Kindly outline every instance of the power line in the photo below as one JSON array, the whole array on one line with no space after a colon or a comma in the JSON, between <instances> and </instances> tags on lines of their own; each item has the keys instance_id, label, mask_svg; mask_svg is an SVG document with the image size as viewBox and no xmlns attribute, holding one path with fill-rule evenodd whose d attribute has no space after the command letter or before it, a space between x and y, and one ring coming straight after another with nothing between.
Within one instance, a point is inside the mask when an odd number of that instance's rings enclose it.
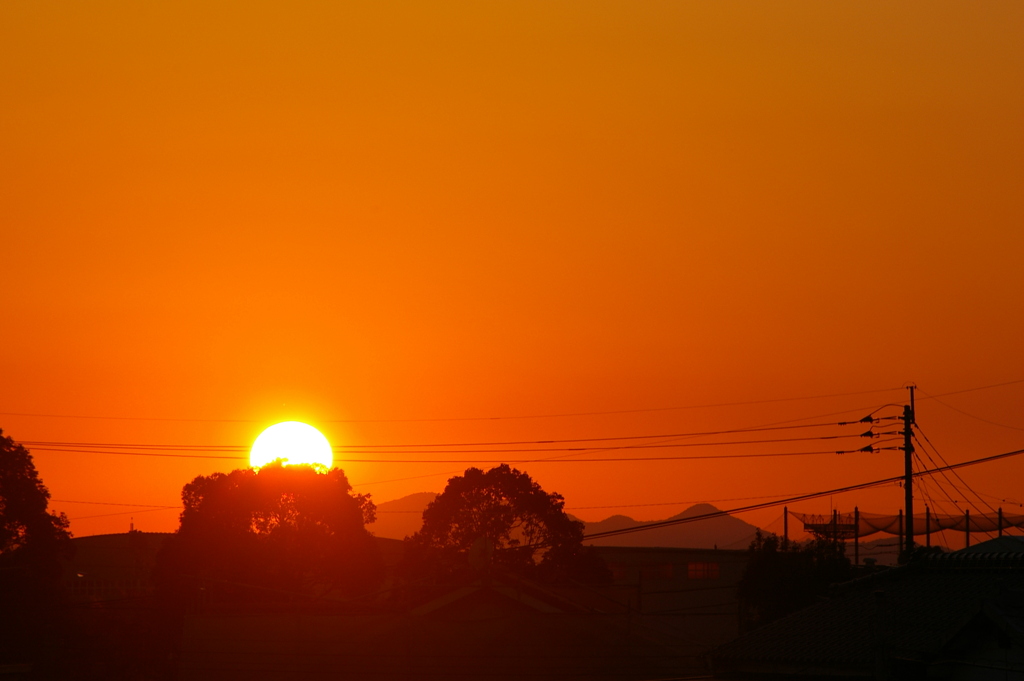
<instances>
[{"instance_id":1,"label":"power line","mask_svg":"<svg viewBox=\"0 0 1024 681\"><path fill-rule=\"evenodd\" d=\"M773 498L778 496L778 493L773 495L766 495L743 497L716 499L705 499L685 501L664 502L635 504L620 504L593 506L585 506L565 507L565 510L589 510L619 508L633 508L644 507L671 506L689 504L712 503L718 503L728 501L732 501Z\"/></svg>"},{"instance_id":2,"label":"power line","mask_svg":"<svg viewBox=\"0 0 1024 681\"><path fill-rule=\"evenodd\" d=\"M871 412L872 415L886 406L893 406L891 405L883 405L879 407L874 405L867 405L851 409L817 414L800 418L761 424L756 427L766 427L812 419L823 418L845 414L854 413L862 413L866 410L875 407ZM353 488L360 487L371 486L396 482L402 482L410 480L431 478L462 473L463 469L458 469L434 473L360 483L353 483ZM898 417L883 417L886 418L900 418Z\"/></svg>"},{"instance_id":3,"label":"power line","mask_svg":"<svg viewBox=\"0 0 1024 681\"><path fill-rule=\"evenodd\" d=\"M97 420L132 421L172 422L209 423L259 423L260 421L248 419L212 419L178 418L148 417L89 415L57 414L18 412L0 412L0 416L6 416L40 418L49 418Z\"/></svg>"},{"instance_id":4,"label":"power line","mask_svg":"<svg viewBox=\"0 0 1024 681\"><path fill-rule=\"evenodd\" d=\"M144 452L112 451L88 449L56 448L36 447L32 451L43 451L69 453L102 454L129 456L163 457L172 458L217 459L230 460L248 460L249 456L200 454L187 454L163 452Z\"/></svg>"},{"instance_id":5,"label":"power line","mask_svg":"<svg viewBox=\"0 0 1024 681\"><path fill-rule=\"evenodd\" d=\"M943 464L948 464L948 463L934 444L930 440L919 425L915 424L917 431L925 440L927 444ZM993 512L996 511L990 505L975 492L962 476L954 470L952 473L963 485L967 490L975 496ZM964 497L965 503L972 505L977 512L982 512L979 506L970 500L967 494L954 485L954 489ZM915 440L921 445L921 440L917 438L915 433Z\"/></svg>"},{"instance_id":6,"label":"power line","mask_svg":"<svg viewBox=\"0 0 1024 681\"><path fill-rule=\"evenodd\" d=\"M656 412L740 406L821 399L890 392L902 390L902 387L796 397L700 404L665 407L547 414L474 417L419 418L409 419L320 419L324 423L395 423L516 420L555 418ZM264 421L250 419L209 419L92 415L52 414L17 412L0 412L0 416L102 420L220 423L259 423Z\"/></svg>"},{"instance_id":7,"label":"power line","mask_svg":"<svg viewBox=\"0 0 1024 681\"><path fill-rule=\"evenodd\" d=\"M964 504L969 504L966 494L957 486L956 482L943 472L942 479L951 487L958 497L962 499ZM935 484L951 502L958 513L963 513L958 501L953 499L945 490L940 479L935 479ZM930 451L915 435L914 438L920 447L920 450L925 453L929 461L935 468L939 467L939 463L933 458ZM943 460L944 465L948 463Z\"/></svg>"},{"instance_id":8,"label":"power line","mask_svg":"<svg viewBox=\"0 0 1024 681\"><path fill-rule=\"evenodd\" d=\"M974 491L972 487L954 470L953 473L973 495L994 513L996 513L996 509L991 506L990 504ZM915 424L917 430L925 439L925 440L943 463L947 463L941 453L930 440L920 427ZM980 512L980 508L976 506L976 509Z\"/></svg>"},{"instance_id":9,"label":"power line","mask_svg":"<svg viewBox=\"0 0 1024 681\"><path fill-rule=\"evenodd\" d=\"M977 387L941 393L923 398L924 399L934 399L938 397L942 397L995 388L1024 383L1024 379L1017 379L1009 381Z\"/></svg>"},{"instance_id":10,"label":"power line","mask_svg":"<svg viewBox=\"0 0 1024 681\"><path fill-rule=\"evenodd\" d=\"M851 392L798 397L688 405L667 407L565 413L530 415L483 417L433 418L427 419L382 419L326 421L324 422L371 423L408 422L480 421L534 419L593 416L639 413L645 413L738 406L822 399L888 392L904 389L902 387Z\"/></svg>"},{"instance_id":11,"label":"power line","mask_svg":"<svg viewBox=\"0 0 1024 681\"><path fill-rule=\"evenodd\" d=\"M579 458L494 459L366 459L342 458L339 463L433 464L504 464L551 463L606 463L725 459L787 457L832 454L837 455L865 452L874 452L884 448L865 448L858 450L831 450L761 453L647 457L625 457ZM166 453L164 452L138 452L91 450L51 449L39 448L44 451L132 456L242 460L248 457Z\"/></svg>"},{"instance_id":12,"label":"power line","mask_svg":"<svg viewBox=\"0 0 1024 681\"><path fill-rule=\"evenodd\" d=\"M922 497L926 504L926 508L940 510L939 506L936 503L929 492L929 484L923 479L918 482L918 488ZM915 450L914 457L919 469L925 469L925 464Z\"/></svg>"},{"instance_id":13,"label":"power line","mask_svg":"<svg viewBox=\"0 0 1024 681\"><path fill-rule=\"evenodd\" d=\"M938 543L942 546L948 550L949 546L945 536L944 531L938 530L935 534L937 535ZM932 507L938 509L938 505L932 500L927 497L925 498L931 502ZM921 479L922 487L925 482L923 478ZM943 491L944 495L946 493Z\"/></svg>"},{"instance_id":14,"label":"power line","mask_svg":"<svg viewBox=\"0 0 1024 681\"><path fill-rule=\"evenodd\" d=\"M701 455L674 457L611 457L591 459L412 459L343 459L338 463L363 464L572 464L617 463L663 461L677 461L723 459L756 459L776 457L802 457L829 454L837 455L857 453L861 450L842 451L828 450L812 452L778 452L755 454L735 454ZM152 452L118 452L80 451L81 454L105 454L129 457L169 457L189 459L247 459L247 457L235 457L186 454L171 454ZM45 450L49 452L63 452L76 453L76 450Z\"/></svg>"},{"instance_id":15,"label":"power line","mask_svg":"<svg viewBox=\"0 0 1024 681\"><path fill-rule=\"evenodd\" d=\"M919 480L919 487L926 502L937 511L944 511L941 504L936 502L930 495L927 490L928 488L924 479ZM938 480L932 480L928 482L934 482L939 491L953 506L959 512L960 510L956 503ZM926 466L915 450L914 455L918 462L920 468L925 470Z\"/></svg>"},{"instance_id":16,"label":"power line","mask_svg":"<svg viewBox=\"0 0 1024 681\"><path fill-rule=\"evenodd\" d=\"M336 452L345 460L347 454L473 454L477 453L490 454L513 453L598 451L655 449L687 447L734 446L757 444L767 444L846 439L862 437L871 437L893 434L888 432L877 433L861 434L831 435L791 438L780 438L753 440L735 440L731 441L648 444L627 444L612 446L568 447L541 447L502 449L455 449L407 450L384 451L372 449L349 449ZM113 449L140 449L161 452L183 451L188 452L218 452L245 451L233 446L215 446L208 448L204 446L128 445L93 443L27 442L23 443L37 451L58 451L89 452L114 454L127 452L109 451Z\"/></svg>"},{"instance_id":17,"label":"power line","mask_svg":"<svg viewBox=\"0 0 1024 681\"><path fill-rule=\"evenodd\" d=\"M720 511L683 518L652 522L635 527L613 530L585 535L583 539L593 539L614 536L703 520L772 507L841 493L901 482L905 476L901 475L863 483L860 483L823 491L790 497L774 501L755 504L728 510ZM1004 459L1024 454L1024 449L1012 451L937 468L913 472L912 477L929 476L943 472Z\"/></svg>"},{"instance_id":18,"label":"power line","mask_svg":"<svg viewBox=\"0 0 1024 681\"><path fill-rule=\"evenodd\" d=\"M954 490L961 496L964 498L964 503L973 507L978 513L984 515L979 506L970 501L966 494L964 494L962 490L954 486ZM957 504L936 479L936 485L942 492L953 504L956 509L962 514L962 512ZM948 549L948 543L944 538L943 534L944 530L940 529L935 533L939 535L939 542ZM952 471L955 476L962 481L963 479L954 471ZM986 537L991 538L991 532L985 532ZM922 493L924 487L922 479L921 483ZM923 461L922 463L919 457L918 460L923 468ZM945 459L940 458L945 464ZM995 511L990 505L990 510ZM936 454L939 454L937 450L935 450ZM921 449L927 453L927 450ZM929 454L929 460L932 460L930 456ZM915 453L915 457L917 457L916 452ZM926 501L928 498L926 495ZM919 439L918 442L920 444ZM976 497L977 493L975 493Z\"/></svg>"},{"instance_id":19,"label":"power line","mask_svg":"<svg viewBox=\"0 0 1024 681\"><path fill-rule=\"evenodd\" d=\"M352 488L384 484L395 482L400 482L419 479L438 477L445 475L452 475L464 472L462 468L457 470L447 471L406 477L360 483L352 483Z\"/></svg>"},{"instance_id":20,"label":"power line","mask_svg":"<svg viewBox=\"0 0 1024 681\"><path fill-rule=\"evenodd\" d=\"M845 423L828 422L824 423L740 428L715 431L708 431L673 433L654 435L647 434L643 435L585 438L528 440L496 442L444 443L412 444L370 445L352 445L347 447L360 448L383 448L448 447L492 446L519 445L532 445L562 443L615 441L650 439L696 437L796 429L854 425L860 425L860 422L849 422Z\"/></svg>"},{"instance_id":21,"label":"power line","mask_svg":"<svg viewBox=\"0 0 1024 681\"><path fill-rule=\"evenodd\" d=\"M1024 503L1019 500L1013 498L1007 497L1003 497L980 492L979 494L996 500L1002 503L1006 503L1018 506L1024 507Z\"/></svg>"},{"instance_id":22,"label":"power line","mask_svg":"<svg viewBox=\"0 0 1024 681\"><path fill-rule=\"evenodd\" d=\"M162 511L173 510L181 510L177 507L168 507L164 508L154 508L130 511L126 511L102 514L67 518L74 521L89 519L125 515L129 515L142 513Z\"/></svg>"},{"instance_id":23,"label":"power line","mask_svg":"<svg viewBox=\"0 0 1024 681\"><path fill-rule=\"evenodd\" d=\"M959 513L964 512L960 508L958 502L952 498L937 478L934 482L939 491L945 496ZM927 448L918 440L920 446L920 450L925 454L933 466L937 468L939 464L935 460L931 455ZM944 473L942 473L942 478L945 479L959 496L964 496L956 486L954 482ZM922 462L921 468L924 469L925 467Z\"/></svg>"},{"instance_id":24,"label":"power line","mask_svg":"<svg viewBox=\"0 0 1024 681\"><path fill-rule=\"evenodd\" d=\"M821 399L900 391L905 388L901 387L797 397L686 405L667 407L528 415L399 419L325 419L320 421L326 423L396 423L517 420L642 413L740 406ZM0 412L0 416L97 420L180 422L209 423L260 423L266 420L246 419L229 419L219 418L213 419L66 414L18 412ZM1024 383L1024 379L1016 380L948 392L922 398L927 399L971 392Z\"/></svg>"},{"instance_id":25,"label":"power line","mask_svg":"<svg viewBox=\"0 0 1024 681\"><path fill-rule=\"evenodd\" d=\"M783 424L791 424L795 421L801 421L852 413L861 412L871 408L871 405L831 412L784 421L772 422L742 429L735 429L740 432L747 430L766 428ZM400 478L393 478L352 484L353 488L364 488L364 487L418 479L432 478L461 473L463 469L457 469L413 476L404 476ZM874 420L883 420L899 417L880 417L873 419L869 417L889 404L874 408L867 417L858 420L861 422L870 422ZM232 459L241 460L246 457L217 456L207 458ZM574 453L549 458L560 458L564 456L575 456ZM222 446L221 448L226 449L232 446ZM841 426L850 424L837 424ZM817 424L806 424L813 426Z\"/></svg>"},{"instance_id":26,"label":"power line","mask_svg":"<svg viewBox=\"0 0 1024 681\"><path fill-rule=\"evenodd\" d=\"M868 482L845 486L834 489L791 496L786 498L693 516L685 518L672 519L647 523L634 527L613 530L585 535L583 539L596 539L704 520L758 510L863 489L901 482L905 476L900 475ZM919 470L913 473L913 477L922 479L936 474L1009 458L1024 454L1024 449L1020 449L936 468ZM133 511L84 517L78 519L129 514ZM177 507L150 508L143 512L169 510ZM98 502L77 502L81 503L100 503Z\"/></svg>"},{"instance_id":27,"label":"power line","mask_svg":"<svg viewBox=\"0 0 1024 681\"><path fill-rule=\"evenodd\" d=\"M1024 431L1024 428L1001 423L980 417L953 406L939 399L935 396L931 396L930 399L933 399L941 405L968 417L988 424L1004 428L1020 431Z\"/></svg>"},{"instance_id":28,"label":"power line","mask_svg":"<svg viewBox=\"0 0 1024 681\"><path fill-rule=\"evenodd\" d=\"M178 508L181 506L172 506L149 504L139 504L123 503L107 502L85 501L81 501L57 499L50 499L50 501L56 503L79 504L96 505L129 507L150 508L159 509L174 508Z\"/></svg>"},{"instance_id":29,"label":"power line","mask_svg":"<svg viewBox=\"0 0 1024 681\"><path fill-rule=\"evenodd\" d=\"M857 425L898 418L891 416L851 422L831 422L778 426L752 427L722 430L606 437L480 442L452 443L331 445L335 451L355 453L367 453L361 450L424 448L446 447L461 448L478 446L535 445L585 442L595 442L684 438L797 429ZM247 451L250 447L243 445L159 444L139 443L114 443L31 441L25 440L20 443L27 447L76 447L142 449L180 451L215 451L222 452ZM835 439L841 437L855 437L856 435L818 436L803 439ZM754 443L799 441L799 439L754 440ZM490 451L544 451L533 448L527 450L485 450ZM626 445L618 448L640 447L642 445ZM743 444L728 442L708 444ZM689 446L705 446L701 442ZM889 433L876 433L880 435Z\"/></svg>"}]
</instances>

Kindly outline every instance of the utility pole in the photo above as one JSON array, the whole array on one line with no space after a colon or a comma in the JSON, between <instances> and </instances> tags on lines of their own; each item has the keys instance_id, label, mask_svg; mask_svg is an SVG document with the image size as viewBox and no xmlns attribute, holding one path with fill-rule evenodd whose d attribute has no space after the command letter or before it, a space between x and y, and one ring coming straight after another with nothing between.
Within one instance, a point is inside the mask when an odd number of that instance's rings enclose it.
<instances>
[{"instance_id":1,"label":"utility pole","mask_svg":"<svg viewBox=\"0 0 1024 681\"><path fill-rule=\"evenodd\" d=\"M860 520L859 513L859 507L855 506L854 513L854 524L855 528L854 541L854 565L859 566L859 541L860 535L859 524Z\"/></svg>"},{"instance_id":2,"label":"utility pole","mask_svg":"<svg viewBox=\"0 0 1024 681\"><path fill-rule=\"evenodd\" d=\"M905 406L902 418L904 425L903 436L904 434L905 472L904 486L905 494L905 551L908 558L914 549L913 481L913 459L914 449L912 441L913 427L915 423L914 392L916 386L909 385L910 404Z\"/></svg>"}]
</instances>

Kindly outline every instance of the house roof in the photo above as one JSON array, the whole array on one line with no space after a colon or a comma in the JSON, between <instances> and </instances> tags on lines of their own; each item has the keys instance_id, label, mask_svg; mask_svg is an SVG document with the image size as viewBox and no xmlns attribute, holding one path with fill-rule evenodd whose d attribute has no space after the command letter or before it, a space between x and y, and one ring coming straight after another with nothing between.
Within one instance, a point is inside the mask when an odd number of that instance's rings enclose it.
<instances>
[{"instance_id":1,"label":"house roof","mask_svg":"<svg viewBox=\"0 0 1024 681\"><path fill-rule=\"evenodd\" d=\"M998 626L1019 648L1024 649L1024 592L1011 592L1000 597L997 601L990 601L985 604L983 610L984 616Z\"/></svg>"},{"instance_id":2,"label":"house roof","mask_svg":"<svg viewBox=\"0 0 1024 681\"><path fill-rule=\"evenodd\" d=\"M912 660L924 659L935 653L993 598L1008 590L1024 590L1024 554L947 554L942 556L930 556L901 567L874 574L839 586L832 597L746 634L716 649L711 656L718 666L749 662L870 668L882 648L886 657Z\"/></svg>"},{"instance_id":3,"label":"house roof","mask_svg":"<svg viewBox=\"0 0 1024 681\"><path fill-rule=\"evenodd\" d=\"M974 554L981 553L1024 553L1024 536L1017 536L1003 535L1005 536L995 538L975 544L969 547L955 552L958 554L970 553Z\"/></svg>"},{"instance_id":4,"label":"house roof","mask_svg":"<svg viewBox=\"0 0 1024 681\"><path fill-rule=\"evenodd\" d=\"M682 561L693 559L707 560L713 557L744 561L749 557L749 551L745 549L662 547L638 546L614 546L594 545L593 550L605 559L623 557L636 557L641 558L656 557L660 559L670 560L674 559Z\"/></svg>"},{"instance_id":5,"label":"house roof","mask_svg":"<svg viewBox=\"0 0 1024 681\"><path fill-rule=\"evenodd\" d=\"M418 615L446 611L461 603L478 602L482 599L488 602L487 608L492 610L510 606L545 613L589 613L590 609L533 581L524 579L506 570L495 569L483 574L476 574L458 584L451 584L442 592L413 608L410 613Z\"/></svg>"},{"instance_id":6,"label":"house roof","mask_svg":"<svg viewBox=\"0 0 1024 681\"><path fill-rule=\"evenodd\" d=\"M84 536L72 538L73 556L65 562L65 576L71 579L85 576L96 579L148 579L159 552L167 538L174 534L134 531L126 533Z\"/></svg>"}]
</instances>

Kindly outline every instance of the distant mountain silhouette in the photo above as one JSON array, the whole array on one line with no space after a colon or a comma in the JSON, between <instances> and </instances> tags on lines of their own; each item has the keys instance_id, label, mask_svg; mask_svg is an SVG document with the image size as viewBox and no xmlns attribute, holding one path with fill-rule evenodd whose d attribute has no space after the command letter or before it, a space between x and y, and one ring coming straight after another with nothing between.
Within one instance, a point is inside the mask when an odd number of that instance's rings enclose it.
<instances>
[{"instance_id":1,"label":"distant mountain silhouette","mask_svg":"<svg viewBox=\"0 0 1024 681\"><path fill-rule=\"evenodd\" d=\"M366 528L376 536L401 540L419 530L422 524L422 512L430 502L438 495L431 492L422 492L413 494L397 499L377 504L377 520Z\"/></svg>"},{"instance_id":2,"label":"distant mountain silhouette","mask_svg":"<svg viewBox=\"0 0 1024 681\"><path fill-rule=\"evenodd\" d=\"M758 528L737 518L727 515L720 517L615 536L587 542L595 545L694 548L711 548L746 549ZM614 515L602 521L585 523L585 534L642 526L654 521L638 521L623 515ZM710 504L697 504L672 517L668 520L692 517L720 511Z\"/></svg>"},{"instance_id":3,"label":"distant mountain silhouette","mask_svg":"<svg viewBox=\"0 0 1024 681\"><path fill-rule=\"evenodd\" d=\"M698 548L719 548L746 549L753 537L757 527L731 516L723 516L717 518L627 534L589 542L596 545ZM421 511L438 495L434 493L424 492L377 504L377 521L367 528L376 536L397 539L401 539L418 531L422 523ZM585 523L585 534L641 526L654 521L638 521L623 515L615 515L601 521ZM698 504L669 519L686 518L718 511L714 506L707 504Z\"/></svg>"}]
</instances>

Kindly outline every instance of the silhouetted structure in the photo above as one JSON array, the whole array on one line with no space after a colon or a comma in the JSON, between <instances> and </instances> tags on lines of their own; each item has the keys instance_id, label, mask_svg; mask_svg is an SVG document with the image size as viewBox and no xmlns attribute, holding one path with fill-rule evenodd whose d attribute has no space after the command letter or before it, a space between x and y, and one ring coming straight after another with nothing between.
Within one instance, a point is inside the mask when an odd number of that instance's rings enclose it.
<instances>
[{"instance_id":1,"label":"silhouetted structure","mask_svg":"<svg viewBox=\"0 0 1024 681\"><path fill-rule=\"evenodd\" d=\"M908 525L902 509L896 514L890 515L862 512L855 508L854 513L844 513L834 510L830 516L792 512L795 517L802 521L805 530L817 537L853 541L854 564L859 564L859 544L863 538L877 534L887 534L897 536L902 547L906 545ZM970 545L972 532L995 533L1000 536L1010 528L1024 528L1024 514L1005 514L1001 508L990 514L971 514L970 509L959 515L935 514L926 505L924 513L916 516L913 523L916 528L917 543L928 547L932 546L932 533L948 530L963 532L966 546Z\"/></svg>"},{"instance_id":2,"label":"silhouetted structure","mask_svg":"<svg viewBox=\"0 0 1024 681\"><path fill-rule=\"evenodd\" d=\"M835 677L872 679L931 678L957 679L1020 678L1024 675L1024 554L959 552L950 554L919 552L909 564L836 586L830 598L749 633L715 650L710 657L717 678L812 678Z\"/></svg>"},{"instance_id":3,"label":"silhouetted structure","mask_svg":"<svg viewBox=\"0 0 1024 681\"><path fill-rule=\"evenodd\" d=\"M189 618L186 623L181 668L182 678L211 680L301 678L343 674L359 679L543 679L586 678L639 679L671 676L681 667L673 652L632 617L592 611L560 593L504 570L498 571L453 583L401 612L360 612L311 613L295 607L287 613L217 612Z\"/></svg>"},{"instance_id":4,"label":"silhouetted structure","mask_svg":"<svg viewBox=\"0 0 1024 681\"><path fill-rule=\"evenodd\" d=\"M748 550L748 560L738 590L742 629L747 630L775 620L809 604L826 593L832 584L849 580L853 575L852 565L846 556L844 542L831 539L817 539L806 542L792 542L771 533L763 535L760 530Z\"/></svg>"},{"instance_id":5,"label":"silhouetted structure","mask_svg":"<svg viewBox=\"0 0 1024 681\"><path fill-rule=\"evenodd\" d=\"M165 542L173 533L150 533L134 530L127 533L87 536L72 539L73 555L63 563L63 582L71 603L77 603L99 605L152 595L155 586L153 578L158 556Z\"/></svg>"}]
</instances>

